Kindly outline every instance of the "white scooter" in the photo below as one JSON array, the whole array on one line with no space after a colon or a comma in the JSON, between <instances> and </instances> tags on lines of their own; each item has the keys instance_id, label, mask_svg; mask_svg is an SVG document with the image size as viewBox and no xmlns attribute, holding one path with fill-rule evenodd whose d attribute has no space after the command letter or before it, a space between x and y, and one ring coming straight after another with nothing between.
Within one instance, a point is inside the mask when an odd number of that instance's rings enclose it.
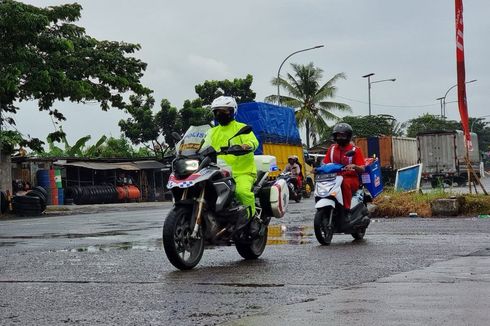
<instances>
[{"instance_id":1,"label":"white scooter","mask_svg":"<svg viewBox=\"0 0 490 326\"><path fill-rule=\"evenodd\" d=\"M366 203L372 201L370 195L366 193L362 187L353 195L351 203L351 210L347 212L344 207L341 185L343 181L343 177L337 174L344 169L344 164L328 163L316 169L315 180L315 207L317 211L314 220L314 229L317 240L323 245L330 245L334 233L340 233L351 234L355 240L363 239L367 228L370 222L369 214Z\"/></svg>"}]
</instances>

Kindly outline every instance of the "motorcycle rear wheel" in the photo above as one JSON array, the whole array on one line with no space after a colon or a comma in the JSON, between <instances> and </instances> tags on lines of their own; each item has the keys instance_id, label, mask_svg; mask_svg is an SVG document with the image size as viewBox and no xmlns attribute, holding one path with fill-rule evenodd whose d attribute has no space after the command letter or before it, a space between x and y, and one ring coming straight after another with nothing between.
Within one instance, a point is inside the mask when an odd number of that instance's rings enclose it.
<instances>
[{"instance_id":1,"label":"motorcycle rear wheel","mask_svg":"<svg viewBox=\"0 0 490 326\"><path fill-rule=\"evenodd\" d=\"M328 226L330 216L333 212L333 208L331 207L324 208L318 209L315 215L314 220L314 229L315 235L318 241L322 245L330 245L334 233L333 226Z\"/></svg>"},{"instance_id":2,"label":"motorcycle rear wheel","mask_svg":"<svg viewBox=\"0 0 490 326\"><path fill-rule=\"evenodd\" d=\"M173 209L172 209L165 220L163 228L163 246L168 259L175 267L181 270L189 270L196 266L200 261L202 257L204 249L204 239L201 230L199 231L197 239L191 239L192 229L191 222L192 209L185 207L178 207Z\"/></svg>"},{"instance_id":3,"label":"motorcycle rear wheel","mask_svg":"<svg viewBox=\"0 0 490 326\"><path fill-rule=\"evenodd\" d=\"M267 243L268 233L268 228L266 225L264 233L262 236L259 236L250 242L247 243L237 240L235 244L236 248L238 252L243 258L247 260L251 260L256 259L261 256L265 249Z\"/></svg>"}]
</instances>

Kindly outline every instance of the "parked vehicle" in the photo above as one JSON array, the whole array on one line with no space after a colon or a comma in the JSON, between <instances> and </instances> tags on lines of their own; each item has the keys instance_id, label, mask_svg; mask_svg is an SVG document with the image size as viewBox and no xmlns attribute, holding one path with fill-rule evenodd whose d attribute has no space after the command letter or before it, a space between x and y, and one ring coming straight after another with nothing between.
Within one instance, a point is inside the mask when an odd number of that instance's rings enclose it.
<instances>
[{"instance_id":1,"label":"parked vehicle","mask_svg":"<svg viewBox=\"0 0 490 326\"><path fill-rule=\"evenodd\" d=\"M176 148L186 148L187 152L179 150L173 164L167 187L171 190L175 204L165 220L163 228L163 246L168 259L176 267L182 270L191 269L199 263L203 254L205 244L218 245L227 245L234 244L239 254L246 259L257 259L263 252L267 243L268 225L272 217L281 218L285 213L288 201L288 194L285 180L268 181L268 175L275 164L275 159L270 156L255 156L258 172L258 178L253 190L256 200L256 213L259 223L259 233L253 236L249 231L248 208L240 204L235 198L235 183L230 169L225 166L217 164L216 159L219 154L243 155L251 152L235 145L222 148L218 153L211 147L201 150L199 136L204 136L204 132L194 130L192 126ZM247 126L241 129L234 137L251 132L251 128Z\"/></svg>"},{"instance_id":2,"label":"parked vehicle","mask_svg":"<svg viewBox=\"0 0 490 326\"><path fill-rule=\"evenodd\" d=\"M296 178L292 176L291 172L289 171L287 172L282 172L277 178L278 180L282 180L281 179L285 181L289 190L289 198L295 200L298 204L301 200L303 194L302 192L303 190L298 188L298 186Z\"/></svg>"},{"instance_id":3,"label":"parked vehicle","mask_svg":"<svg viewBox=\"0 0 490 326\"><path fill-rule=\"evenodd\" d=\"M367 202L371 201L370 195L366 194L362 187L356 192L352 198L350 211L346 212L344 208L341 185L344 178L337 174L345 167L341 164L333 163L328 163L316 169L315 182L315 203L316 213L314 219L314 229L315 235L320 244L325 245L330 245L334 233L340 233L351 234L354 239L359 240L364 238L366 230L370 222L369 213L367 207Z\"/></svg>"},{"instance_id":4,"label":"parked vehicle","mask_svg":"<svg viewBox=\"0 0 490 326\"><path fill-rule=\"evenodd\" d=\"M355 139L355 145L361 149L365 157L373 157L378 158L381 169L383 182L388 185L394 185L396 174L396 170L413 165L417 163L417 142L416 138L406 137L384 136L378 136L376 137L361 137Z\"/></svg>"},{"instance_id":5,"label":"parked vehicle","mask_svg":"<svg viewBox=\"0 0 490 326\"><path fill-rule=\"evenodd\" d=\"M429 181L434 188L443 183L450 184L456 183L458 186L462 186L468 181L467 174L466 152L465 141L463 132L459 130L454 131L426 132L417 134L418 154L418 161L423 164L422 169L422 179ZM469 153L469 157L473 168L479 176L480 157L478 145L478 139L477 134L471 133L473 148Z\"/></svg>"}]
</instances>

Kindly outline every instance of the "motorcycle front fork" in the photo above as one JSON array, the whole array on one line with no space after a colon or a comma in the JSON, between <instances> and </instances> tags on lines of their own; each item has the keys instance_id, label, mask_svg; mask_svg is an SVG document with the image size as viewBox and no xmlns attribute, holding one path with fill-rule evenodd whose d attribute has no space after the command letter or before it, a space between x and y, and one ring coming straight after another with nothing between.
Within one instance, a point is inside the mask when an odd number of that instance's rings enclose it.
<instances>
[{"instance_id":1,"label":"motorcycle front fork","mask_svg":"<svg viewBox=\"0 0 490 326\"><path fill-rule=\"evenodd\" d=\"M196 214L192 220L196 221L195 222L191 236L191 238L195 238L194 239L198 238L198 234L202 221L202 215L203 207L205 203L204 197L205 195L205 188L203 187L199 196L196 200L197 202L197 209L195 209Z\"/></svg>"}]
</instances>

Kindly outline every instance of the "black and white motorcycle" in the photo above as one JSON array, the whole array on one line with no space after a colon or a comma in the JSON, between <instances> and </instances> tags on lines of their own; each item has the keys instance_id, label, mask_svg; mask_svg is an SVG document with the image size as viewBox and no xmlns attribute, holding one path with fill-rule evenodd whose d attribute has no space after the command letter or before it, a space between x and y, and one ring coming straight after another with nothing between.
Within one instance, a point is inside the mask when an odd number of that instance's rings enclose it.
<instances>
[{"instance_id":1,"label":"black and white motorcycle","mask_svg":"<svg viewBox=\"0 0 490 326\"><path fill-rule=\"evenodd\" d=\"M358 240L363 239L367 228L370 222L369 212L367 208L367 203L372 201L371 196L365 192L362 187L356 191L352 198L350 212L345 212L341 186L343 180L342 176L337 174L345 167L342 164L328 163L316 169L315 174L315 203L316 212L314 220L314 229L315 235L320 244L325 245L330 245L334 233L340 233L351 234L354 239ZM348 152L347 155L354 154Z\"/></svg>"},{"instance_id":2,"label":"black and white motorcycle","mask_svg":"<svg viewBox=\"0 0 490 326\"><path fill-rule=\"evenodd\" d=\"M268 225L272 217L281 218L285 213L289 198L286 184L284 180L272 182L268 181L268 173L276 168L275 156L255 156L258 176L253 189L256 200L256 218L259 228L255 235L250 232L251 219L248 218L248 208L240 204L235 198L235 182L229 168L219 163L218 155L225 154L240 156L251 152L238 146L230 146L230 142L234 137L251 132L251 126L244 127L228 141L228 145L217 152L211 147L200 149L206 131L197 129L206 126L190 127L177 147L179 149L176 157L172 164L172 171L167 186L172 191L174 206L166 218L163 228L163 246L168 259L176 267L182 270L191 269L199 263L203 254L205 245L227 245L234 244L239 254L246 259L257 259L263 252L267 243Z\"/></svg>"}]
</instances>

